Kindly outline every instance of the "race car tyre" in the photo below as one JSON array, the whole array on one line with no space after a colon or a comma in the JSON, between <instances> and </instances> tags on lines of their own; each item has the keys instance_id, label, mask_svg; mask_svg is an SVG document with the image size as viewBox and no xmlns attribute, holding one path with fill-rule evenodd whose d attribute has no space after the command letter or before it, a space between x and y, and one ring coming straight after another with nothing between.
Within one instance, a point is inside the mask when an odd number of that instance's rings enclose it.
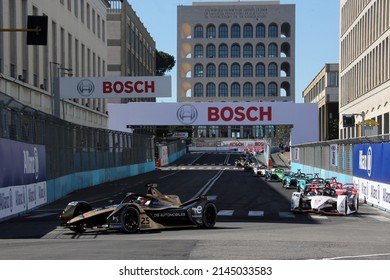
<instances>
[{"instance_id":1,"label":"race car tyre","mask_svg":"<svg viewBox=\"0 0 390 280\"><path fill-rule=\"evenodd\" d=\"M212 203L206 203L203 209L202 226L205 228L213 228L216 222L217 213L217 209L215 205Z\"/></svg>"},{"instance_id":2,"label":"race car tyre","mask_svg":"<svg viewBox=\"0 0 390 280\"><path fill-rule=\"evenodd\" d=\"M74 232L79 234L85 232L86 230L84 226L82 225L84 224L77 224L72 226L71 225L70 230L74 231Z\"/></svg>"},{"instance_id":3,"label":"race car tyre","mask_svg":"<svg viewBox=\"0 0 390 280\"><path fill-rule=\"evenodd\" d=\"M140 227L140 216L137 208L131 205L126 207L123 211L121 216L122 230L126 233L134 233L138 231Z\"/></svg>"}]
</instances>

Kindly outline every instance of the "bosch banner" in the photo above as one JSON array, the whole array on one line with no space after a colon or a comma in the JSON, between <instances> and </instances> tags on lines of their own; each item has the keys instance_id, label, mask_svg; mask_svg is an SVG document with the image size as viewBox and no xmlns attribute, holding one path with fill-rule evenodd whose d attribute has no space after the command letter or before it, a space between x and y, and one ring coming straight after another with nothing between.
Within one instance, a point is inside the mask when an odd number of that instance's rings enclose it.
<instances>
[{"instance_id":1,"label":"bosch banner","mask_svg":"<svg viewBox=\"0 0 390 280\"><path fill-rule=\"evenodd\" d=\"M26 210L31 209L47 202L46 185L46 158L45 147L41 145L32 145L6 139L0 139L0 167L1 171L0 176L0 220L5 217L19 213Z\"/></svg>"},{"instance_id":2,"label":"bosch banner","mask_svg":"<svg viewBox=\"0 0 390 280\"><path fill-rule=\"evenodd\" d=\"M151 126L168 125L247 125L293 125L292 134L293 135L292 144L312 142L318 141L319 134L318 121L318 108L316 104L311 104L303 103L299 104L284 102L219 102L187 103L159 103L132 102L125 104L108 104L109 120L109 128L115 130L126 131L125 127L133 125Z\"/></svg>"},{"instance_id":3,"label":"bosch banner","mask_svg":"<svg viewBox=\"0 0 390 280\"><path fill-rule=\"evenodd\" d=\"M104 98L108 99L113 98L136 98L167 97L171 97L171 76L146 76L142 77L60 77L60 98L64 99L73 98Z\"/></svg>"}]
</instances>

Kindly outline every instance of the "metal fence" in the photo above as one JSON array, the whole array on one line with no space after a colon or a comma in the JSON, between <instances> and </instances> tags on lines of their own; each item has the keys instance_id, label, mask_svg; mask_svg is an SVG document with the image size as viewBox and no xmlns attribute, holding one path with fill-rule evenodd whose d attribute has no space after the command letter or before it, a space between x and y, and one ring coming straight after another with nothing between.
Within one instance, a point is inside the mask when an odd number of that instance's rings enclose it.
<instances>
[{"instance_id":1,"label":"metal fence","mask_svg":"<svg viewBox=\"0 0 390 280\"><path fill-rule=\"evenodd\" d=\"M46 148L46 171L47 179L52 179L65 175L78 172L136 164L154 161L154 147L152 135L142 135L108 130L83 126L61 120L52 116L33 109L18 102L11 97L1 92L0 93L0 137L24 142L34 144L44 145Z\"/></svg>"},{"instance_id":2,"label":"metal fence","mask_svg":"<svg viewBox=\"0 0 390 280\"><path fill-rule=\"evenodd\" d=\"M353 171L353 144L372 143L381 143L390 142L390 134L376 136L339 140L335 140L311 143L293 146L291 151L292 153L292 162L298 163L304 165L322 169L332 171L343 174L352 175ZM331 148L335 150L333 156Z\"/></svg>"}]
</instances>

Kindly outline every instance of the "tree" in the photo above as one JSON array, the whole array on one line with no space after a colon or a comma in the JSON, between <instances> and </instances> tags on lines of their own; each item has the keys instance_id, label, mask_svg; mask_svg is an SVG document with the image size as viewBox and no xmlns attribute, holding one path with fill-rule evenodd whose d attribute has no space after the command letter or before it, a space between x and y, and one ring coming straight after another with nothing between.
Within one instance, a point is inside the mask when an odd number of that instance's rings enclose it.
<instances>
[{"instance_id":1,"label":"tree","mask_svg":"<svg viewBox=\"0 0 390 280\"><path fill-rule=\"evenodd\" d=\"M176 62L173 56L167 53L160 51L156 50L156 75L159 76L164 76L166 72L172 70L172 69L175 65L175 61Z\"/></svg>"}]
</instances>

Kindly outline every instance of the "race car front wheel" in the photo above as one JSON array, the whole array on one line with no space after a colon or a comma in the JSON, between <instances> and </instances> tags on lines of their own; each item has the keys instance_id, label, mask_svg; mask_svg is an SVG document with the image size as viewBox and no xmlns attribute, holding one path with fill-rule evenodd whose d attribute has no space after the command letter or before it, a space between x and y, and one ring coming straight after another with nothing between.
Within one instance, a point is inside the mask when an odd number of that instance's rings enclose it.
<instances>
[{"instance_id":1,"label":"race car front wheel","mask_svg":"<svg viewBox=\"0 0 390 280\"><path fill-rule=\"evenodd\" d=\"M213 228L216 222L217 212L216 206L212 203L208 203L204 206L203 210L203 214L202 223L204 228Z\"/></svg>"},{"instance_id":2,"label":"race car front wheel","mask_svg":"<svg viewBox=\"0 0 390 280\"><path fill-rule=\"evenodd\" d=\"M123 211L121 216L122 230L126 233L134 233L138 231L140 227L140 216L138 210L133 206L127 206Z\"/></svg>"}]
</instances>

